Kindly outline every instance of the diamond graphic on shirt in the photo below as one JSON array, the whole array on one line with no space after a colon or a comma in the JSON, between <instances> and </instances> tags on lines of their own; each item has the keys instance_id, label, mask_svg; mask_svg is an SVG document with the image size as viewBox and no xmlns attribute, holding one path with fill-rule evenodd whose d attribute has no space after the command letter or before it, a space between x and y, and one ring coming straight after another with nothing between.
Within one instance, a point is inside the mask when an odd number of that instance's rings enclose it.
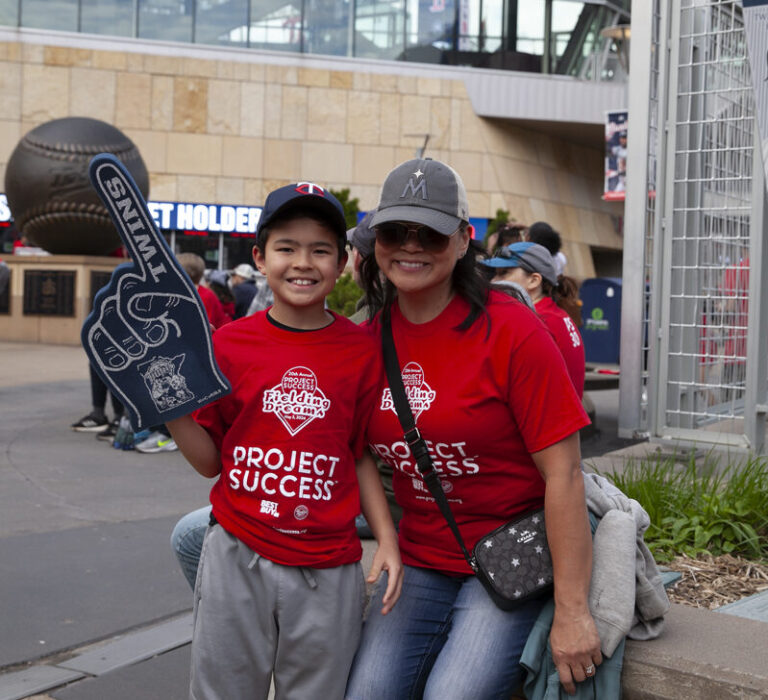
<instances>
[{"instance_id":1,"label":"diamond graphic on shirt","mask_svg":"<svg viewBox=\"0 0 768 700\"><path fill-rule=\"evenodd\" d=\"M436 397L436 393L424 379L424 372L421 366L415 362L409 362L403 367L401 374L406 395L415 419L417 421L422 412L429 409ZM392 397L391 391L388 387L383 390L380 409L384 411L389 410L397 414Z\"/></svg>"},{"instance_id":2,"label":"diamond graphic on shirt","mask_svg":"<svg viewBox=\"0 0 768 700\"><path fill-rule=\"evenodd\" d=\"M263 393L262 410L266 413L274 413L288 431L292 437L314 420L324 418L331 404L317 384L317 378L311 370L302 366L297 366L286 371L282 378L281 383Z\"/></svg>"}]
</instances>

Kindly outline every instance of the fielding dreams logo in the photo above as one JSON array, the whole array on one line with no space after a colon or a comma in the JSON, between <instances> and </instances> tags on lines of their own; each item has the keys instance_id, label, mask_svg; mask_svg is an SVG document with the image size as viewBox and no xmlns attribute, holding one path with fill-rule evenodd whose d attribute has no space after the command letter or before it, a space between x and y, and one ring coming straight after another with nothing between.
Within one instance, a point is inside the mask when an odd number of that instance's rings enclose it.
<instances>
[{"instance_id":1,"label":"fielding dreams logo","mask_svg":"<svg viewBox=\"0 0 768 700\"><path fill-rule=\"evenodd\" d=\"M263 412L268 413L274 413L293 437L316 418L324 418L331 404L317 385L317 378L309 368L299 366L290 369L283 375L281 383L265 392L263 398Z\"/></svg>"},{"instance_id":2,"label":"fielding dreams logo","mask_svg":"<svg viewBox=\"0 0 768 700\"><path fill-rule=\"evenodd\" d=\"M436 392L425 382L423 369L417 362L409 362L403 368L401 374L406 394L415 420L417 420L422 412L429 409L436 396ZM387 386L382 393L381 410L390 410L397 414L392 398L391 390Z\"/></svg>"}]
</instances>

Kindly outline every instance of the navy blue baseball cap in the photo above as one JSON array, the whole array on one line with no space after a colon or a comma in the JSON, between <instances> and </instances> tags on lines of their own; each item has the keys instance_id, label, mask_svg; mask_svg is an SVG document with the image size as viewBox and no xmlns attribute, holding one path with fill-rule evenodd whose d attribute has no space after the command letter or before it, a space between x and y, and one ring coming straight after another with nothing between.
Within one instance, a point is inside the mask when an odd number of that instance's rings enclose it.
<instances>
[{"instance_id":1,"label":"navy blue baseball cap","mask_svg":"<svg viewBox=\"0 0 768 700\"><path fill-rule=\"evenodd\" d=\"M538 244L530 242L516 242L500 249L493 258L482 261L483 265L493 268L514 268L519 267L529 272L537 272L547 281L556 286L558 282L552 255L546 248Z\"/></svg>"},{"instance_id":2,"label":"navy blue baseball cap","mask_svg":"<svg viewBox=\"0 0 768 700\"><path fill-rule=\"evenodd\" d=\"M328 190L317 184L308 182L298 182L281 187L269 193L262 211L256 234L260 237L262 230L278 217L288 213L293 209L313 210L322 215L340 239L345 243L347 239L347 229L343 206L335 196Z\"/></svg>"}]
</instances>

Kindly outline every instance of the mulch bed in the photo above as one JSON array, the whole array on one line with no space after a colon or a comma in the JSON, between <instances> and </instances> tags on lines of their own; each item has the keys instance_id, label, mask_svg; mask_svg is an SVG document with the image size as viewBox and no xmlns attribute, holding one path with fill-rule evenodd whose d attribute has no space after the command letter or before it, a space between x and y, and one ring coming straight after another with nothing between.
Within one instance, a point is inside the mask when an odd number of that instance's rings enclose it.
<instances>
[{"instance_id":1,"label":"mulch bed","mask_svg":"<svg viewBox=\"0 0 768 700\"><path fill-rule=\"evenodd\" d=\"M730 555L713 556L704 554L695 559L683 555L664 565L681 573L683 577L674 585L666 590L671 601L699 608L712 609L768 589L768 562L757 562Z\"/></svg>"}]
</instances>

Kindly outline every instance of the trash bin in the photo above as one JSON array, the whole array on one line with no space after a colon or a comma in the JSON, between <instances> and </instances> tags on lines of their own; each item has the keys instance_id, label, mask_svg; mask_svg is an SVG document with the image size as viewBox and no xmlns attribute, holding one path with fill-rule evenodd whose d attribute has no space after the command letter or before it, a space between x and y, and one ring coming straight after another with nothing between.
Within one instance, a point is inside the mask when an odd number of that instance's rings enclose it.
<instances>
[{"instance_id":1,"label":"trash bin","mask_svg":"<svg viewBox=\"0 0 768 700\"><path fill-rule=\"evenodd\" d=\"M580 289L580 296L583 305L581 310L583 323L581 330L584 345L586 362L594 363L619 364L621 300L622 282L617 278L595 278L584 280Z\"/></svg>"}]
</instances>

